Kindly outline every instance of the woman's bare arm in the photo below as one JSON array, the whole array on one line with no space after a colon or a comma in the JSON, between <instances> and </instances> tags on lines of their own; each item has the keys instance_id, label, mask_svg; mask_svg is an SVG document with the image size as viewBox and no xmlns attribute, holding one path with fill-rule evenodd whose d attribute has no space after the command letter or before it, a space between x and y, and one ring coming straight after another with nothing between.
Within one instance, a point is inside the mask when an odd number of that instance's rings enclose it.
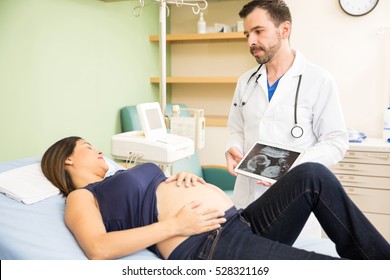
<instances>
[{"instance_id":1,"label":"woman's bare arm","mask_svg":"<svg viewBox=\"0 0 390 280\"><path fill-rule=\"evenodd\" d=\"M125 256L175 236L187 236L216 229L226 220L220 217L225 213L215 209L199 210L200 202L194 202L183 207L175 217L146 226L127 230L111 232L107 233L103 223L102 218L93 196L88 190L79 190L73 192L68 196L65 217L66 224L89 259L113 259Z\"/></svg>"}]
</instances>

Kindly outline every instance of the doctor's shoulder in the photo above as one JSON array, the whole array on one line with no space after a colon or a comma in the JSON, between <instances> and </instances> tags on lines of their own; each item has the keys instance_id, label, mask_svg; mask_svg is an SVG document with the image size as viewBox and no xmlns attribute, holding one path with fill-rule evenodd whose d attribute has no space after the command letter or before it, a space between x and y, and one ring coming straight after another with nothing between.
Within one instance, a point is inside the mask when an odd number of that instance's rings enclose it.
<instances>
[{"instance_id":1,"label":"doctor's shoulder","mask_svg":"<svg viewBox=\"0 0 390 280\"><path fill-rule=\"evenodd\" d=\"M310 62L306 62L305 72L304 75L307 75L309 78L317 80L319 79L328 80L334 81L334 76L326 69L316 64Z\"/></svg>"}]
</instances>

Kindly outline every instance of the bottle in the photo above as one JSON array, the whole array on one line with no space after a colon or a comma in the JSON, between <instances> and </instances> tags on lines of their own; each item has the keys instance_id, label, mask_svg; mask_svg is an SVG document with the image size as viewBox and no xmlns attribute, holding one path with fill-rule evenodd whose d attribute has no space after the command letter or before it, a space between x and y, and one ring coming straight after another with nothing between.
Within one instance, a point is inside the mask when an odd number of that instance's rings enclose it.
<instances>
[{"instance_id":1,"label":"bottle","mask_svg":"<svg viewBox=\"0 0 390 280\"><path fill-rule=\"evenodd\" d=\"M203 16L203 14L201 11L200 16L200 17L197 23L197 27L198 33L202 34L205 33L206 33L206 23Z\"/></svg>"},{"instance_id":2,"label":"bottle","mask_svg":"<svg viewBox=\"0 0 390 280\"><path fill-rule=\"evenodd\" d=\"M385 141L390 143L390 107L388 107L385 112L384 115L384 122L383 133L383 137Z\"/></svg>"}]
</instances>

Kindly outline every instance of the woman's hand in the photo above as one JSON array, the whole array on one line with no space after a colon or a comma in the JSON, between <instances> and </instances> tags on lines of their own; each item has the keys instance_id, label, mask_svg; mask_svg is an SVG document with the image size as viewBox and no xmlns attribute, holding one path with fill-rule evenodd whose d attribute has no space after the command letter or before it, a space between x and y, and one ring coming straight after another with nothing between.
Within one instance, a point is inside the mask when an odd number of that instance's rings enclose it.
<instances>
[{"instance_id":1,"label":"woman's hand","mask_svg":"<svg viewBox=\"0 0 390 280\"><path fill-rule=\"evenodd\" d=\"M183 171L173 176L169 177L166 181L167 183L175 181L177 181L177 186L181 186L183 182L185 183L185 187L195 186L198 182L199 183L205 184L206 183L203 178L199 177L194 174L190 172Z\"/></svg>"},{"instance_id":2,"label":"woman's hand","mask_svg":"<svg viewBox=\"0 0 390 280\"><path fill-rule=\"evenodd\" d=\"M200 207L202 203L198 201L193 201L182 208L177 214L175 218L178 232L178 235L188 236L201 233L215 230L221 227L221 224L226 222L226 218L223 218L224 212L214 208L205 209Z\"/></svg>"}]
</instances>

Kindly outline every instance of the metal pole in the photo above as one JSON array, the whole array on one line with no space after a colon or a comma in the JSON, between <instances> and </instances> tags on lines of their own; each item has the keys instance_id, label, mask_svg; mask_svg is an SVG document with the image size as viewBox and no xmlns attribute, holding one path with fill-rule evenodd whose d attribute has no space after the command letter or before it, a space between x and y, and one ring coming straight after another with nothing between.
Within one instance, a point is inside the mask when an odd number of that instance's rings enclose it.
<instances>
[{"instance_id":1,"label":"metal pole","mask_svg":"<svg viewBox=\"0 0 390 280\"><path fill-rule=\"evenodd\" d=\"M161 69L160 78L160 103L162 111L163 116L165 116L166 112L166 11L167 7L166 0L161 0L160 11L160 38L159 42L160 46L160 65Z\"/></svg>"}]
</instances>

